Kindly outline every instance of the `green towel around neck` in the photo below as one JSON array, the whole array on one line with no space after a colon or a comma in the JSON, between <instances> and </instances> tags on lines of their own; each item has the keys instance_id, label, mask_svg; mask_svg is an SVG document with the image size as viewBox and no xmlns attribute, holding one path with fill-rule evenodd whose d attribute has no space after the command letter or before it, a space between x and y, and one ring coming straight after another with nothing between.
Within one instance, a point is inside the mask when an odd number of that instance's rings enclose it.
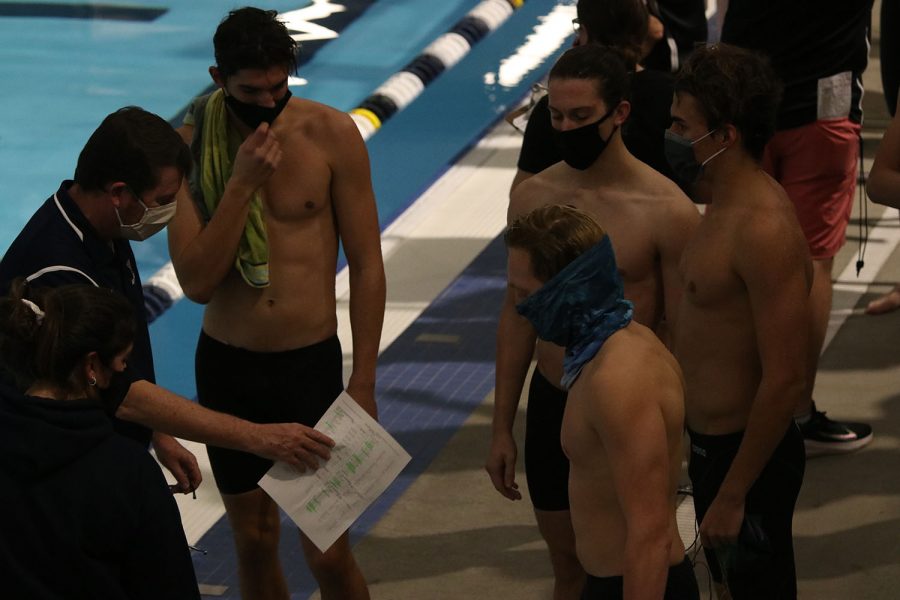
<instances>
[{"instance_id":1,"label":"green towel around neck","mask_svg":"<svg viewBox=\"0 0 900 600\"><path fill-rule=\"evenodd\" d=\"M223 91L220 89L210 95L205 107L202 125L202 145L200 151L200 183L204 205L209 216L213 214L224 193L225 187L233 169L233 156L229 149L227 114ZM269 282L267 231L264 220L261 194L256 191L250 201L249 213L236 255L235 267L248 285L257 288L267 287Z\"/></svg>"}]
</instances>

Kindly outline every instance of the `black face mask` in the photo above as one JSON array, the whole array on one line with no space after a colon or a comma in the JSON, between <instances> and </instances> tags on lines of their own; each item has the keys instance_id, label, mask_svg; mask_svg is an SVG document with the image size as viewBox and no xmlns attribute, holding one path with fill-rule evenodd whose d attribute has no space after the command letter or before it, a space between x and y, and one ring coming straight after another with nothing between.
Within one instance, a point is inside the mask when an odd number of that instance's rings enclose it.
<instances>
[{"instance_id":1,"label":"black face mask","mask_svg":"<svg viewBox=\"0 0 900 600\"><path fill-rule=\"evenodd\" d=\"M585 170L595 162L606 148L615 131L605 141L600 135L598 126L611 116L615 109L611 109L597 121L581 127L564 131L553 129L554 140L563 157L564 161L570 166L579 170Z\"/></svg>"},{"instance_id":2,"label":"black face mask","mask_svg":"<svg viewBox=\"0 0 900 600\"><path fill-rule=\"evenodd\" d=\"M132 383L136 380L136 376L131 373L126 366L126 371L120 372L116 371L111 374L108 388L97 389L100 403L104 410L111 416L115 414L128 392Z\"/></svg>"},{"instance_id":3,"label":"black face mask","mask_svg":"<svg viewBox=\"0 0 900 600\"><path fill-rule=\"evenodd\" d=\"M238 100L230 95L225 95L225 100L226 104L240 121L255 131L261 123L265 122L271 125L287 104L292 94L289 89L282 98L277 101L273 107L265 107L250 103L246 103Z\"/></svg>"}]
</instances>

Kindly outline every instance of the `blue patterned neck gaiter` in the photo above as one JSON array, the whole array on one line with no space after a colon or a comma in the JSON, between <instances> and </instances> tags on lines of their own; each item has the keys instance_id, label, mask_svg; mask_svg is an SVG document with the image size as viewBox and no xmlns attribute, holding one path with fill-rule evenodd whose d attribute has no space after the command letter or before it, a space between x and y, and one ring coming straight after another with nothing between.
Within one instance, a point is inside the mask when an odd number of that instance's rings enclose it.
<instances>
[{"instance_id":1,"label":"blue patterned neck gaiter","mask_svg":"<svg viewBox=\"0 0 900 600\"><path fill-rule=\"evenodd\" d=\"M623 285L617 269L614 252L607 235L601 241L568 265L538 290L516 306L518 313L532 323L539 338L565 347L564 374L560 383L566 391L574 384L585 364L594 357L608 338L631 321L634 305L623 297Z\"/></svg>"}]
</instances>

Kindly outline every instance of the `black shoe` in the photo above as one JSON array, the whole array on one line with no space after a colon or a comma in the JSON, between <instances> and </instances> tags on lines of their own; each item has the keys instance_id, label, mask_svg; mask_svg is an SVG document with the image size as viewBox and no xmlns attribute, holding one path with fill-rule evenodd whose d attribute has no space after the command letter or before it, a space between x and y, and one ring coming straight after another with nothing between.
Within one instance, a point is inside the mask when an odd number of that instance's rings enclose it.
<instances>
[{"instance_id":1,"label":"black shoe","mask_svg":"<svg viewBox=\"0 0 900 600\"><path fill-rule=\"evenodd\" d=\"M813 403L809 419L803 423L797 423L804 439L807 458L822 455L848 453L860 449L872 441L873 435L871 426L862 423L834 421L828 418L825 412L818 411Z\"/></svg>"}]
</instances>

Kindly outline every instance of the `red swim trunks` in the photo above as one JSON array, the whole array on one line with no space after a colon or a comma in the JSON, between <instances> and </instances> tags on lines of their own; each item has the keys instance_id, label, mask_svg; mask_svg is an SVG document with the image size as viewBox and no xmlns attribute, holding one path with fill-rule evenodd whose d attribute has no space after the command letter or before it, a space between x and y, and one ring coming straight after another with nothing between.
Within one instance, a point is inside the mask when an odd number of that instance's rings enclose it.
<instances>
[{"instance_id":1,"label":"red swim trunks","mask_svg":"<svg viewBox=\"0 0 900 600\"><path fill-rule=\"evenodd\" d=\"M812 258L820 260L834 257L844 243L847 225L850 217L858 170L860 125L845 118L816 121L807 125L777 132L766 146L762 162L763 168L781 184L796 207L797 215L809 245Z\"/></svg>"}]
</instances>

